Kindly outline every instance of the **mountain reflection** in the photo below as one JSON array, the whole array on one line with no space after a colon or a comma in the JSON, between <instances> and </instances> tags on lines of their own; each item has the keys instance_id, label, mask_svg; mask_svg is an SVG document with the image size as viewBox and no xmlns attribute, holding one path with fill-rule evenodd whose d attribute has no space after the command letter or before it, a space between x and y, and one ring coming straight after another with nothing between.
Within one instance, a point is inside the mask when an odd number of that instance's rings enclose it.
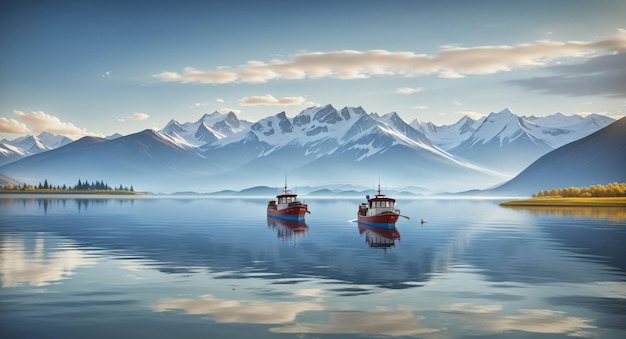
<instances>
[{"instance_id":1,"label":"mountain reflection","mask_svg":"<svg viewBox=\"0 0 626 339\"><path fill-rule=\"evenodd\" d=\"M362 223L358 223L358 229L360 234L365 233L365 238L366 242L369 246L373 248L377 248L386 249L395 246L395 241L400 239L400 235L399 231L395 228L390 229L386 229L375 227L368 226Z\"/></svg>"},{"instance_id":2,"label":"mountain reflection","mask_svg":"<svg viewBox=\"0 0 626 339\"><path fill-rule=\"evenodd\" d=\"M129 199L111 198L107 196L103 196L98 198L70 198L62 197L30 198L6 198L0 199L0 204L4 207L26 207L35 205L47 215L49 211L57 209L62 210L66 209L68 207L68 203L76 207L79 212L86 210L91 206L105 206L111 202L115 202L120 205L129 203L132 205L135 199Z\"/></svg>"},{"instance_id":3,"label":"mountain reflection","mask_svg":"<svg viewBox=\"0 0 626 339\"><path fill-rule=\"evenodd\" d=\"M598 207L578 206L574 207L550 206L503 206L515 210L528 212L535 216L571 217L577 219L587 218L608 220L614 222L626 221L626 208L620 207Z\"/></svg>"},{"instance_id":4,"label":"mountain reflection","mask_svg":"<svg viewBox=\"0 0 626 339\"><path fill-rule=\"evenodd\" d=\"M268 227L273 229L277 231L277 237L285 240L292 239L303 236L308 232L308 226L304 220L299 221L285 220L275 218L267 217L267 223Z\"/></svg>"}]
</instances>

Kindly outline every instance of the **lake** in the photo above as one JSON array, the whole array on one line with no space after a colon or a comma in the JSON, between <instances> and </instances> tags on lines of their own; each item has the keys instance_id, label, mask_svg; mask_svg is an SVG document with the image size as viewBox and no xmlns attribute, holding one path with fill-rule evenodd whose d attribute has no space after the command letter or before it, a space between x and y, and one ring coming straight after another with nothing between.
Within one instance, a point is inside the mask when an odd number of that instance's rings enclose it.
<instances>
[{"instance_id":1,"label":"lake","mask_svg":"<svg viewBox=\"0 0 626 339\"><path fill-rule=\"evenodd\" d=\"M79 196L0 196L0 330L3 338L283 338L415 337L426 338L494 337L515 338L542 337L626 338L626 208L516 209L500 207L498 199L397 199L397 207L412 220L400 219L395 231L377 232L353 222L360 199L305 199L311 211L304 223L290 223L266 218L266 199L155 197L114 198Z\"/></svg>"}]
</instances>

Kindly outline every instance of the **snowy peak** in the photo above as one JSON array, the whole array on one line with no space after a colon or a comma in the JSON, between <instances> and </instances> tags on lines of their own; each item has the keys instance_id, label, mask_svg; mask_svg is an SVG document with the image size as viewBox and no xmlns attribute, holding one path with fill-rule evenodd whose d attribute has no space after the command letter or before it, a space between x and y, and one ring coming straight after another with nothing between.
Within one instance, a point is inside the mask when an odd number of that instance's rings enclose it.
<instances>
[{"instance_id":1,"label":"snowy peak","mask_svg":"<svg viewBox=\"0 0 626 339\"><path fill-rule=\"evenodd\" d=\"M333 124L344 119L341 116L333 106L329 104L323 107L317 111L313 117L313 120L318 122L323 123Z\"/></svg>"},{"instance_id":2,"label":"snowy peak","mask_svg":"<svg viewBox=\"0 0 626 339\"><path fill-rule=\"evenodd\" d=\"M266 138L261 137L261 139L265 139L272 136L276 134L280 135L289 133L293 132L293 126L287 117L285 111L278 114L261 120L251 126L251 130L261 134Z\"/></svg>"},{"instance_id":3,"label":"snowy peak","mask_svg":"<svg viewBox=\"0 0 626 339\"><path fill-rule=\"evenodd\" d=\"M234 134L244 129L252 123L239 120L236 115L232 112L226 114L222 114L218 112L214 112L205 114L195 122L188 122L181 124L177 120L173 119L162 129L159 132L170 137L179 145L185 147L200 147Z\"/></svg>"},{"instance_id":4,"label":"snowy peak","mask_svg":"<svg viewBox=\"0 0 626 339\"><path fill-rule=\"evenodd\" d=\"M51 149L54 149L63 146L72 142L73 140L67 137L62 135L58 135L48 132L43 132L36 137L44 144L44 145Z\"/></svg>"},{"instance_id":5,"label":"snowy peak","mask_svg":"<svg viewBox=\"0 0 626 339\"><path fill-rule=\"evenodd\" d=\"M521 118L515 115L507 108L497 113L490 113L473 134L471 138L473 144L478 143L486 143L492 140L497 140L501 143L514 140L525 132L522 127L523 123Z\"/></svg>"},{"instance_id":6,"label":"snowy peak","mask_svg":"<svg viewBox=\"0 0 626 339\"><path fill-rule=\"evenodd\" d=\"M215 110L213 113L205 113L201 118L196 121L197 124L205 123L209 126L211 126L217 122L223 120L224 116Z\"/></svg>"},{"instance_id":7,"label":"snowy peak","mask_svg":"<svg viewBox=\"0 0 626 339\"><path fill-rule=\"evenodd\" d=\"M563 128L577 123L583 120L583 117L576 115L567 116L559 112L549 116L538 118L533 117L527 118L528 121L532 121L534 124L545 127L558 128Z\"/></svg>"},{"instance_id":8,"label":"snowy peak","mask_svg":"<svg viewBox=\"0 0 626 339\"><path fill-rule=\"evenodd\" d=\"M218 140L217 133L216 131L215 131L204 123L201 123L198 128L194 134L194 138L199 141L203 142L205 144L213 142L217 140ZM222 135L219 136L223 137Z\"/></svg>"},{"instance_id":9,"label":"snowy peak","mask_svg":"<svg viewBox=\"0 0 626 339\"><path fill-rule=\"evenodd\" d=\"M184 128L182 126L177 120L173 119L168 122L168 124L161 130L160 131L161 133L169 135L174 134L179 134L184 132Z\"/></svg>"},{"instance_id":10,"label":"snowy peak","mask_svg":"<svg viewBox=\"0 0 626 339\"><path fill-rule=\"evenodd\" d=\"M24 137L14 140L11 144L22 149L28 154L35 154L52 149L47 146L36 136L29 135Z\"/></svg>"}]
</instances>

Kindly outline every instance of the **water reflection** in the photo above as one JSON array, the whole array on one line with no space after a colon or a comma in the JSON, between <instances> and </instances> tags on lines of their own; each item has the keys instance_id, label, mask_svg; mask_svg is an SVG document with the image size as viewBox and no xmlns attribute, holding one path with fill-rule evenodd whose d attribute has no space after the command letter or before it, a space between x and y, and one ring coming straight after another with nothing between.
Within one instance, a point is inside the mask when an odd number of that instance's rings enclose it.
<instances>
[{"instance_id":1,"label":"water reflection","mask_svg":"<svg viewBox=\"0 0 626 339\"><path fill-rule=\"evenodd\" d=\"M39 234L34 239L9 235L4 235L0 240L0 270L2 287L15 287L25 284L33 286L44 286L71 277L78 268L91 266L96 264L97 260L80 249L75 248L74 244L47 236Z\"/></svg>"},{"instance_id":2,"label":"water reflection","mask_svg":"<svg viewBox=\"0 0 626 339\"><path fill-rule=\"evenodd\" d=\"M367 244L372 248L387 249L395 246L396 240L400 241L400 234L397 228L387 229L369 226L362 223L358 223L358 229L360 234L365 233L365 239Z\"/></svg>"},{"instance_id":3,"label":"water reflection","mask_svg":"<svg viewBox=\"0 0 626 339\"><path fill-rule=\"evenodd\" d=\"M586 318L567 316L565 312L557 311L549 309L519 309L517 315L505 314L496 314L504 310L502 305L475 305L462 303L460 304L453 304L440 307L440 312L452 315L462 322L467 334L472 335L483 335L503 333L514 331L521 331L530 333L547 334L563 334L574 337L594 337L594 335L586 330L598 328L592 324L594 320Z\"/></svg>"},{"instance_id":4,"label":"water reflection","mask_svg":"<svg viewBox=\"0 0 626 339\"><path fill-rule=\"evenodd\" d=\"M297 221L291 220L285 220L269 217L267 217L267 223L268 227L277 231L277 237L286 240L304 236L308 230L308 226L304 220Z\"/></svg>"},{"instance_id":5,"label":"water reflection","mask_svg":"<svg viewBox=\"0 0 626 339\"><path fill-rule=\"evenodd\" d=\"M265 218L264 200L180 199L137 199L131 209L127 200L110 199L106 202L46 198L11 201L0 200L0 304L11 309L1 313L14 338L43 337L30 329L38 328L52 337L73 337L81 325L103 337L116 337L129 328L105 326L129 319L149 337L200 337L204 335L239 338L293 336L454 338L467 336L524 337L537 336L607 338L624 336L626 318L624 314L626 257L623 246L626 235L625 223L612 223L602 219L577 219L569 215L545 218L479 201L417 201L406 205L430 213L427 224L403 222L396 230L369 229L353 222L352 201L328 203L327 215L312 215L307 224ZM298 247L277 245L275 239L297 239ZM393 248L384 254L371 248ZM232 210L249 211L233 216Z\"/></svg>"},{"instance_id":6,"label":"water reflection","mask_svg":"<svg viewBox=\"0 0 626 339\"><path fill-rule=\"evenodd\" d=\"M608 220L614 222L621 222L626 221L626 208L620 207L600 207L578 206L574 207L550 206L503 206L512 210L525 211L535 216L568 217L578 219L587 218Z\"/></svg>"},{"instance_id":7,"label":"water reflection","mask_svg":"<svg viewBox=\"0 0 626 339\"><path fill-rule=\"evenodd\" d=\"M151 308L155 311L160 312L172 310L181 310L188 314L197 315L206 315L211 316L219 323L275 324L288 323L294 321L298 315L304 312L325 310L323 306L315 302L307 301L285 301L279 302L252 300L229 300L216 298L211 295L204 295L198 298L189 298L167 299L162 300Z\"/></svg>"},{"instance_id":8,"label":"water reflection","mask_svg":"<svg viewBox=\"0 0 626 339\"><path fill-rule=\"evenodd\" d=\"M270 331L276 333L309 334L345 334L376 336L420 336L433 333L440 332L440 329L428 327L421 322L426 318L420 316L416 316L411 310L404 307L399 307L396 309L392 309L372 311L351 311L333 312L329 313L327 323L302 322L279 327L271 328Z\"/></svg>"},{"instance_id":9,"label":"water reflection","mask_svg":"<svg viewBox=\"0 0 626 339\"><path fill-rule=\"evenodd\" d=\"M68 206L68 202L71 206L75 206L79 212L86 210L91 206L97 206L102 207L114 202L120 205L129 204L127 203L134 204L135 199L129 198L112 198L105 196L97 198L92 198L74 197L70 198L66 197L60 197L14 198L0 198L0 206L9 208L18 207L27 208L25 207L36 206L39 210L43 210L45 216L50 210L65 210Z\"/></svg>"}]
</instances>

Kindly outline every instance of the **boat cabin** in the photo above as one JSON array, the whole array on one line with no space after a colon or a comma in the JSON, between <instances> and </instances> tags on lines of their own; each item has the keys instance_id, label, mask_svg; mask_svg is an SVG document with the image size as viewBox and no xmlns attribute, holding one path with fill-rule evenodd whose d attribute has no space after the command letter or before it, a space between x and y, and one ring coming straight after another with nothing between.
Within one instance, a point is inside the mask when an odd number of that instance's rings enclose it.
<instances>
[{"instance_id":1,"label":"boat cabin","mask_svg":"<svg viewBox=\"0 0 626 339\"><path fill-rule=\"evenodd\" d=\"M293 194L283 194L277 196L278 202L278 204L286 204L299 203L299 201L297 199L297 195Z\"/></svg>"},{"instance_id":2,"label":"boat cabin","mask_svg":"<svg viewBox=\"0 0 626 339\"><path fill-rule=\"evenodd\" d=\"M395 209L395 199L389 198L385 195L380 193L380 187L379 187L376 195L372 198L368 195L366 196L367 202L361 203L358 213L363 216L370 216L383 214L390 213L399 213L399 211Z\"/></svg>"}]
</instances>

